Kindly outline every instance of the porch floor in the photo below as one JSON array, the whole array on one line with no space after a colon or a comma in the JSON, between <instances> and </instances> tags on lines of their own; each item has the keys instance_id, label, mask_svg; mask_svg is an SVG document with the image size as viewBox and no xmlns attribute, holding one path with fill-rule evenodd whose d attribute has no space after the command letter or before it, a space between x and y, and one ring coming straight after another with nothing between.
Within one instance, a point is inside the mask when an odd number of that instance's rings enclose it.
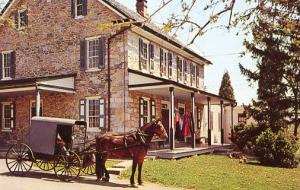
<instances>
[{"instance_id":1,"label":"porch floor","mask_svg":"<svg viewBox=\"0 0 300 190\"><path fill-rule=\"evenodd\" d=\"M194 148L188 147L184 147L176 148L173 150L168 149L154 150L148 151L147 157L148 156L153 156L162 159L178 159L197 155L208 154L212 153L216 151L224 150L232 148L232 145L228 144L223 144L225 145L217 145L198 147Z\"/></svg>"}]
</instances>

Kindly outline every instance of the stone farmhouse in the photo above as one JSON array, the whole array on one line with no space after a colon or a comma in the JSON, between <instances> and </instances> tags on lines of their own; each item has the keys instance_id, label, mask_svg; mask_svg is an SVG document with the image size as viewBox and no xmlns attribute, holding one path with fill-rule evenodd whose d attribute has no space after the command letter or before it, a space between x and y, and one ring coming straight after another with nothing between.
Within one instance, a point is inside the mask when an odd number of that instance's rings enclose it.
<instances>
[{"instance_id":1,"label":"stone farmhouse","mask_svg":"<svg viewBox=\"0 0 300 190\"><path fill-rule=\"evenodd\" d=\"M205 91L204 86L204 67L212 63L184 45L161 31L158 27L147 21L147 0L136 0L136 13L114 0L10 0L1 12L0 23L0 144L8 144L18 140L23 140L30 129L31 117L40 116L78 119L87 121L89 136L109 131L120 132L130 131L156 118L161 118L166 129L169 133L169 145L172 150L178 142L175 138L176 128L176 114L189 114L194 124L187 141L195 146L195 142L202 140L209 145L228 143L232 122L232 111L235 104L234 100L227 99Z\"/></svg>"}]
</instances>

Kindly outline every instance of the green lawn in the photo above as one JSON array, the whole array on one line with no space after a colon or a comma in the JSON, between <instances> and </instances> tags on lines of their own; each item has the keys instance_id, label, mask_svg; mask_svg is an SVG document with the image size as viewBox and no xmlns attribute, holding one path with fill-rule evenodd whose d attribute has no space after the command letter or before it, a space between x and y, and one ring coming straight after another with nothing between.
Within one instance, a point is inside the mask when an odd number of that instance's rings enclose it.
<instances>
[{"instance_id":1,"label":"green lawn","mask_svg":"<svg viewBox=\"0 0 300 190\"><path fill-rule=\"evenodd\" d=\"M266 167L262 166L257 163L239 164L239 160L229 158L224 156L210 155L201 155L201 156L177 160L167 160L145 161L143 169L143 180L145 181L157 183L165 185L192 189L199 189L204 190L209 189L213 190L222 189L259 189L266 190L270 189L274 190L278 189L282 190L295 189L300 190L300 166L296 169L287 169L272 167ZM122 176L128 178L130 174L130 169Z\"/></svg>"}]
</instances>

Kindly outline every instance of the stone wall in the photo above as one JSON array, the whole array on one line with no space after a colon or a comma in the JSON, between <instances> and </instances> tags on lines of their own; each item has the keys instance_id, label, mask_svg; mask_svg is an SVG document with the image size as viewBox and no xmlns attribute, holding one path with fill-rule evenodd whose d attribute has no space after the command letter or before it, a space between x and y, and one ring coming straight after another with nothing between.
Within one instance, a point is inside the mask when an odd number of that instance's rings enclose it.
<instances>
[{"instance_id":1,"label":"stone wall","mask_svg":"<svg viewBox=\"0 0 300 190\"><path fill-rule=\"evenodd\" d=\"M42 76L66 74L67 73L77 73L75 84L76 94L71 94L42 92L44 116L50 116L66 118L79 119L79 100L86 97L95 96L99 96L105 98L107 103L108 86L107 85L107 64L108 56L106 52L106 62L105 67L93 72L88 72L80 70L80 41L90 37L104 37L108 38L119 30L114 28L107 30L100 30L97 26L102 23L120 19L118 15L96 0L92 0L88 1L88 15L81 19L73 19L71 16L71 0L50 1L52 2L42 1L18 0L6 14L10 17L0 28L0 51L12 50L16 51L16 79ZM122 126L123 130L123 118L119 117L123 111L124 83L123 69L124 67L124 54L126 63L128 58L126 54L127 44L127 33L120 35L111 40L111 76L112 84L111 92L112 102L111 109L112 117L111 130L118 130ZM16 129L11 133L4 133L0 132L1 139L17 139L23 129L28 129L29 123L29 99L35 99L34 95L24 96L12 95L11 100L16 100L17 104L16 106L17 114ZM14 12L21 7L27 7L28 13L29 26L23 30L16 30L13 25L14 21ZM125 75L125 90L127 90L128 79L126 70ZM106 124L108 110L106 108ZM3 97L0 101L6 101Z\"/></svg>"}]
</instances>

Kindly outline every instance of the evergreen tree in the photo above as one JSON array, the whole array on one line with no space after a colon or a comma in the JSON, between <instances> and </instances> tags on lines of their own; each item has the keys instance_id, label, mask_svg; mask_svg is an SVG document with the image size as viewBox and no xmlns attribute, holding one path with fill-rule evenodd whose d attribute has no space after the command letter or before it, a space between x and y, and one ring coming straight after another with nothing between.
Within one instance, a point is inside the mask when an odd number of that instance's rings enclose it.
<instances>
[{"instance_id":1,"label":"evergreen tree","mask_svg":"<svg viewBox=\"0 0 300 190\"><path fill-rule=\"evenodd\" d=\"M299 112L299 100L300 58L300 27L299 14L300 16L299 2L291 1L288 3L282 0L276 1L272 1L266 0L261 4L259 9L251 22L251 26L253 41L246 40L245 45L247 49L257 61L257 71L252 71L240 65L241 70L244 75L248 77L249 81L258 82L258 99L253 101L253 105L247 107L248 112L257 120L260 127L265 128L270 128L275 132L284 128L290 123L295 124L294 135L297 136L297 131L299 124L298 114Z\"/></svg>"},{"instance_id":2,"label":"evergreen tree","mask_svg":"<svg viewBox=\"0 0 300 190\"><path fill-rule=\"evenodd\" d=\"M230 99L235 100L234 91L232 86L231 83L230 77L228 71L226 71L223 76L221 84L219 91L219 95L222 97L224 97Z\"/></svg>"}]
</instances>

